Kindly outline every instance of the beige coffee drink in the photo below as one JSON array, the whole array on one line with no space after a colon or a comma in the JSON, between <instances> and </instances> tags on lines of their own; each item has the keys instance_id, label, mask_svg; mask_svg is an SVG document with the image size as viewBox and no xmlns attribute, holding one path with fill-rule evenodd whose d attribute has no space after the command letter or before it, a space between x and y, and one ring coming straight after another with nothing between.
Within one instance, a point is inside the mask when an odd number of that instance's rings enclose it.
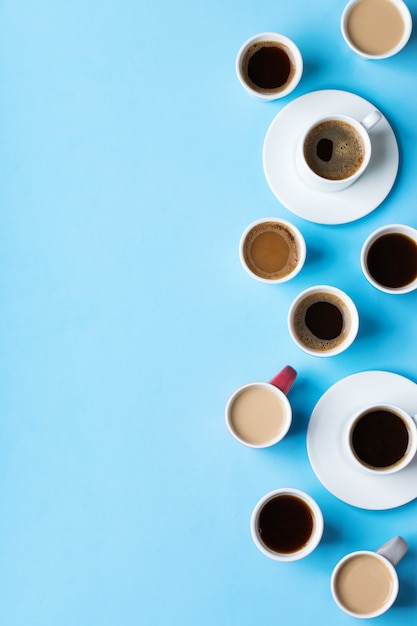
<instances>
[{"instance_id":1,"label":"beige coffee drink","mask_svg":"<svg viewBox=\"0 0 417 626\"><path fill-rule=\"evenodd\" d=\"M252 445L259 445L275 439L285 425L287 420L287 410L281 398L269 386L248 386L241 391L234 400L230 408L230 423L236 434L240 439Z\"/></svg>"},{"instance_id":2,"label":"beige coffee drink","mask_svg":"<svg viewBox=\"0 0 417 626\"><path fill-rule=\"evenodd\" d=\"M353 44L360 50L370 55L379 55L384 54L395 48L402 40L405 30L405 25L404 20L400 12L395 3L390 0L360 0L351 10L347 20L347 32Z\"/></svg>"},{"instance_id":3,"label":"beige coffee drink","mask_svg":"<svg viewBox=\"0 0 417 626\"><path fill-rule=\"evenodd\" d=\"M260 277L267 279L277 279L282 278L294 271L300 259L300 248L297 240L292 231L282 224L278 222L267 222L255 225L247 235L244 243L243 252L245 261L250 270Z\"/></svg>"},{"instance_id":4,"label":"beige coffee drink","mask_svg":"<svg viewBox=\"0 0 417 626\"><path fill-rule=\"evenodd\" d=\"M389 603L393 593L394 585L392 574L388 566L375 555L362 553L354 556L344 562L337 574L334 585L335 592L339 601L347 610L360 616L366 616L378 612Z\"/></svg>"}]
</instances>

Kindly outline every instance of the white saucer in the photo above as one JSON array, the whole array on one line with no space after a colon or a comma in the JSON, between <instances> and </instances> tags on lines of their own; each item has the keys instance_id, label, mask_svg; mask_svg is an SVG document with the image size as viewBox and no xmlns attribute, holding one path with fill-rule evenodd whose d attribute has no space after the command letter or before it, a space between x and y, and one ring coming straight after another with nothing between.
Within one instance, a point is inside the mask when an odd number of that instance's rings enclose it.
<instances>
[{"instance_id":1,"label":"white saucer","mask_svg":"<svg viewBox=\"0 0 417 626\"><path fill-rule=\"evenodd\" d=\"M417 384L400 375L383 371L367 371L352 375L341 380L328 389L315 406L310 419L307 434L307 449L312 468L321 482L333 495L347 503L360 508L372 510L381 510L394 508L409 502L417 497L417 457L405 468L395 474L374 477L354 468L349 462L342 444L343 431L347 419L362 406L376 402L384 402L396 405L413 415L417 412Z\"/></svg>"},{"instance_id":2,"label":"white saucer","mask_svg":"<svg viewBox=\"0 0 417 626\"><path fill-rule=\"evenodd\" d=\"M345 190L336 192L320 192L309 187L302 181L297 172L295 163L297 142L304 130L319 117L340 113L349 115L360 120L377 107L354 93L337 90L321 90L306 94L292 101L280 111L271 124L265 137L263 149L263 166L267 181L271 189L280 202L295 214L309 221L324 224L341 224L356 220L371 212L381 204L392 188L398 171L399 157L398 146L393 130L384 116L370 133L372 144L372 156L368 168L358 181Z\"/></svg>"}]
</instances>

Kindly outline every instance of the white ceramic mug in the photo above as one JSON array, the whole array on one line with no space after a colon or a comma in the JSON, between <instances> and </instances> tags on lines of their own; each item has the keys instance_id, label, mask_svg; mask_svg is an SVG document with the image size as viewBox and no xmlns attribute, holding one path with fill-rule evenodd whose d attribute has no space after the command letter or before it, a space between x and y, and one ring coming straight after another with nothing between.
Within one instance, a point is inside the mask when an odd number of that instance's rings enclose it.
<instances>
[{"instance_id":1,"label":"white ceramic mug","mask_svg":"<svg viewBox=\"0 0 417 626\"><path fill-rule=\"evenodd\" d=\"M341 18L341 30L345 41L352 51L364 59L371 60L385 59L394 55L401 51L409 41L412 30L412 17L409 9L403 0L390 0L390 4L386 7L390 12L392 16L384 16L381 12L381 4L372 0L350 0L344 8ZM358 26L361 21L363 23L356 37L353 29ZM391 42L384 43L384 35L390 39L394 37ZM394 28L399 30L398 37L395 37ZM371 42L376 35L376 40Z\"/></svg>"},{"instance_id":2,"label":"white ceramic mug","mask_svg":"<svg viewBox=\"0 0 417 626\"><path fill-rule=\"evenodd\" d=\"M348 554L339 561L333 570L330 583L332 596L339 608L352 617L367 619L377 617L386 612L393 604L397 598L399 587L399 581L395 567L408 550L408 543L401 537L397 536L392 539L375 551L361 550Z\"/></svg>"},{"instance_id":3,"label":"white ceramic mug","mask_svg":"<svg viewBox=\"0 0 417 626\"><path fill-rule=\"evenodd\" d=\"M302 76L303 70L303 60L299 49L291 39L284 35L273 32L262 32L251 37L244 42L240 48L237 55L235 65L236 73L239 80L245 91L255 98L264 101L272 101L286 96L294 90L298 84ZM248 74L248 62L252 55L252 52L261 48L263 43L271 47L275 44L279 48L283 50L289 61L290 67L288 79L280 86L273 88L263 88L255 84L250 78Z\"/></svg>"},{"instance_id":4,"label":"white ceramic mug","mask_svg":"<svg viewBox=\"0 0 417 626\"><path fill-rule=\"evenodd\" d=\"M417 230L410 226L402 224L390 224L377 229L370 234L364 243L361 252L361 268L368 281L375 287L381 291L392 294L405 294L417 289ZM398 243L394 244L389 242L393 235L397 236ZM408 251L405 255L404 244ZM402 274L403 280L398 281ZM402 237L406 239L401 242Z\"/></svg>"},{"instance_id":5,"label":"white ceramic mug","mask_svg":"<svg viewBox=\"0 0 417 626\"><path fill-rule=\"evenodd\" d=\"M392 404L380 403L364 407L351 416L347 421L344 433L344 443L345 451L350 462L356 469L374 476L392 474L405 468L414 459L417 449L417 416L412 416L402 409Z\"/></svg>"},{"instance_id":6,"label":"white ceramic mug","mask_svg":"<svg viewBox=\"0 0 417 626\"><path fill-rule=\"evenodd\" d=\"M327 285L316 285L303 291L293 300L288 313L288 327L290 335L295 343L305 352L313 356L328 357L339 354L348 348L353 342L356 337L359 327L359 317L357 309L351 298L343 290ZM325 320L325 316L319 309L322 303L329 304L331 313L334 308L340 311L340 333L330 337L330 333L324 328L324 333L314 327L314 324L310 322L308 315L315 315L319 317L320 324Z\"/></svg>"},{"instance_id":7,"label":"white ceramic mug","mask_svg":"<svg viewBox=\"0 0 417 626\"><path fill-rule=\"evenodd\" d=\"M324 526L323 515L316 501L308 494L298 489L292 488L280 488L268 493L259 500L251 514L250 529L253 540L258 549L266 556L277 561L290 562L302 559L311 554L318 545L322 537ZM299 529L299 536L294 535ZM272 542L269 546L267 542ZM281 551L278 546L282 546Z\"/></svg>"},{"instance_id":8,"label":"white ceramic mug","mask_svg":"<svg viewBox=\"0 0 417 626\"><path fill-rule=\"evenodd\" d=\"M240 387L230 396L225 409L225 417L226 425L230 433L238 442L251 448L265 448L274 445L283 439L289 430L292 420L292 408L287 395L297 375L296 371L290 366L286 366L269 382L251 382Z\"/></svg>"},{"instance_id":9,"label":"white ceramic mug","mask_svg":"<svg viewBox=\"0 0 417 626\"><path fill-rule=\"evenodd\" d=\"M318 119L304 130L297 145L296 164L297 169L300 176L307 185L321 192L334 192L344 190L358 180L362 176L369 164L372 152L372 146L369 133L374 126L379 122L382 117L381 112L374 110L359 121L350 116L343 114L334 114ZM313 130L321 126L332 122L346 124L352 129L354 140L358 145L358 152L360 152L360 159L358 156L358 165L351 174L345 177L329 178L317 173L310 165L305 153L305 147L308 142L308 139ZM337 153L342 154L341 149ZM330 163L331 159L325 161Z\"/></svg>"},{"instance_id":10,"label":"white ceramic mug","mask_svg":"<svg viewBox=\"0 0 417 626\"><path fill-rule=\"evenodd\" d=\"M306 258L306 246L304 238L300 230L287 220L276 218L263 218L250 223L242 234L239 245L239 256L242 266L250 276L261 282L278 284L289 281L301 271ZM275 237L276 241L270 238Z\"/></svg>"}]
</instances>

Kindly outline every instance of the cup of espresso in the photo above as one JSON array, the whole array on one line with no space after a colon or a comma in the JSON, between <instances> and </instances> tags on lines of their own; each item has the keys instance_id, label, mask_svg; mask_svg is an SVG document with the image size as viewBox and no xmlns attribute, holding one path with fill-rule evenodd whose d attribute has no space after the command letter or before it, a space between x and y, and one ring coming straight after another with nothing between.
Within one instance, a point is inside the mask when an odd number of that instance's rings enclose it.
<instances>
[{"instance_id":1,"label":"cup of espresso","mask_svg":"<svg viewBox=\"0 0 417 626\"><path fill-rule=\"evenodd\" d=\"M366 278L376 288L384 292L392 294L404 294L417 289L417 230L408 225L396 224L392 224L379 228L369 235L363 245L361 252L361 267Z\"/></svg>"},{"instance_id":2,"label":"cup of espresso","mask_svg":"<svg viewBox=\"0 0 417 626\"><path fill-rule=\"evenodd\" d=\"M269 382L251 382L240 387L230 396L225 409L225 417L226 425L231 435L239 442L251 448L265 448L274 445L284 438L290 427L292 420L292 409L286 395L292 386L297 374L291 366L286 366Z\"/></svg>"},{"instance_id":3,"label":"cup of espresso","mask_svg":"<svg viewBox=\"0 0 417 626\"><path fill-rule=\"evenodd\" d=\"M409 9L403 0L350 0L343 11L341 19L341 31L346 43L356 54L365 59L384 59L394 55L404 48L410 37L412 30L412 19Z\"/></svg>"},{"instance_id":4,"label":"cup of espresso","mask_svg":"<svg viewBox=\"0 0 417 626\"><path fill-rule=\"evenodd\" d=\"M304 264L306 256L306 246L304 238L299 229L289 222L283 219L271 218L264 218L253 222L245 229L241 237L239 247L239 256L243 267L249 275L261 282L270 283L281 283L292 279L299 273Z\"/></svg>"},{"instance_id":5,"label":"cup of espresso","mask_svg":"<svg viewBox=\"0 0 417 626\"><path fill-rule=\"evenodd\" d=\"M319 191L326 192L332 192L344 190L355 182L364 173L370 162L372 147L369 133L382 117L380 111L374 110L359 122L350 116L342 114L329 115L316 121L305 130L297 146L296 164L299 175L307 185Z\"/></svg>"},{"instance_id":6,"label":"cup of espresso","mask_svg":"<svg viewBox=\"0 0 417 626\"><path fill-rule=\"evenodd\" d=\"M350 462L358 469L374 476L392 474L405 468L414 459L417 449L417 429L416 422L417 416L411 416L404 410L394 405L383 403L365 407L350 417L347 423L345 433L345 449Z\"/></svg>"},{"instance_id":7,"label":"cup of espresso","mask_svg":"<svg viewBox=\"0 0 417 626\"><path fill-rule=\"evenodd\" d=\"M399 589L399 581L395 567L408 550L408 543L401 537L397 536L375 551L365 550L356 551L348 554L339 561L333 570L330 583L332 595L336 603L344 612L353 617L365 619L377 617L386 612L393 604L397 597Z\"/></svg>"},{"instance_id":8,"label":"cup of espresso","mask_svg":"<svg viewBox=\"0 0 417 626\"><path fill-rule=\"evenodd\" d=\"M270 492L260 499L253 511L250 524L251 533L254 543L263 554L274 560L288 562L299 560L309 555L318 545L322 537L324 525L322 513L318 505L312 497L299 489L291 488L282 488Z\"/></svg>"},{"instance_id":9,"label":"cup of espresso","mask_svg":"<svg viewBox=\"0 0 417 626\"><path fill-rule=\"evenodd\" d=\"M252 96L260 100L269 101L284 97L293 91L300 81L303 70L303 62L301 54L295 43L286 36L273 32L264 32L253 36L243 43L237 54L235 66L237 76L244 89Z\"/></svg>"},{"instance_id":10,"label":"cup of espresso","mask_svg":"<svg viewBox=\"0 0 417 626\"><path fill-rule=\"evenodd\" d=\"M350 297L343 291L335 287L327 285L317 285L309 288L301 292L294 300L290 307L288 314L288 329L293 340L303 351L314 356L327 357L336 355L347 349L353 342L357 334L359 326L359 318L356 306Z\"/></svg>"}]
</instances>

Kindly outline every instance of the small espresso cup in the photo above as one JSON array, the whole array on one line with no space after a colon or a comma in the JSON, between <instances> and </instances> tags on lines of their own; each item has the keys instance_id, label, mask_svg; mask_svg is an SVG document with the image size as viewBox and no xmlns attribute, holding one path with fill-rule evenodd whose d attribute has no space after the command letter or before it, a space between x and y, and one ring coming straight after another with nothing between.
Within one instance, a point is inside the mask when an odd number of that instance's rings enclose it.
<instances>
[{"instance_id":1,"label":"small espresso cup","mask_svg":"<svg viewBox=\"0 0 417 626\"><path fill-rule=\"evenodd\" d=\"M362 176L369 164L371 156L372 148L369 132L378 123L382 116L379 111L373 110L366 117L359 121L347 115L341 114L329 115L323 118L318 119L306 129L297 145L296 163L299 175L307 185L321 192L334 192L343 190L350 186Z\"/></svg>"},{"instance_id":2,"label":"small espresso cup","mask_svg":"<svg viewBox=\"0 0 417 626\"><path fill-rule=\"evenodd\" d=\"M287 37L281 34L273 32L264 32L253 36L243 43L237 54L235 66L237 76L241 84L247 93L259 100L270 101L284 97L293 91L300 81L303 70L303 62L301 53L295 43Z\"/></svg>"},{"instance_id":3,"label":"small espresso cup","mask_svg":"<svg viewBox=\"0 0 417 626\"><path fill-rule=\"evenodd\" d=\"M383 59L393 56L403 49L409 40L412 30L412 19L409 9L403 0L391 0L382 2L378 0L350 0L345 7L341 19L341 29L345 42L356 54L365 59Z\"/></svg>"},{"instance_id":4,"label":"small espresso cup","mask_svg":"<svg viewBox=\"0 0 417 626\"><path fill-rule=\"evenodd\" d=\"M366 278L376 288L384 292L392 294L404 294L417 289L417 230L408 225L398 224L391 224L379 228L370 234L364 243L361 252L361 267Z\"/></svg>"},{"instance_id":5,"label":"small espresso cup","mask_svg":"<svg viewBox=\"0 0 417 626\"><path fill-rule=\"evenodd\" d=\"M301 490L293 488L281 488L270 492L260 499L253 511L250 524L251 533L254 543L263 554L274 560L288 562L299 560L309 555L318 545L322 537L324 525L323 516L319 506L311 496Z\"/></svg>"},{"instance_id":6,"label":"small espresso cup","mask_svg":"<svg viewBox=\"0 0 417 626\"><path fill-rule=\"evenodd\" d=\"M377 617L386 612L393 604L397 597L399 589L399 581L395 567L408 550L408 543L401 537L397 536L392 539L375 551L365 550L356 551L348 554L339 561L333 570L330 583L332 595L339 608L352 617L367 619Z\"/></svg>"},{"instance_id":7,"label":"small espresso cup","mask_svg":"<svg viewBox=\"0 0 417 626\"><path fill-rule=\"evenodd\" d=\"M290 307L288 314L288 329L293 340L302 350L311 355L323 357L334 356L346 350L353 342L357 334L359 326L359 318L356 306L350 297L343 290L327 285L317 285L302 291L294 300Z\"/></svg>"},{"instance_id":8,"label":"small espresso cup","mask_svg":"<svg viewBox=\"0 0 417 626\"><path fill-rule=\"evenodd\" d=\"M290 427L292 420L292 409L286 395L292 386L297 374L291 366L285 366L269 383L263 382L251 382L240 387L230 396L225 409L225 417L226 425L231 435L239 442L251 448L264 448L272 446L284 438Z\"/></svg>"},{"instance_id":9,"label":"small espresso cup","mask_svg":"<svg viewBox=\"0 0 417 626\"><path fill-rule=\"evenodd\" d=\"M357 469L374 476L392 474L405 468L414 459L417 449L417 429L416 422L417 416L411 416L404 410L392 404L381 403L365 407L350 417L346 425L344 440L346 453L349 460Z\"/></svg>"},{"instance_id":10,"label":"small espresso cup","mask_svg":"<svg viewBox=\"0 0 417 626\"><path fill-rule=\"evenodd\" d=\"M276 218L264 218L253 222L244 230L239 243L239 256L243 267L250 276L264 283L282 283L290 280L298 274L304 265L306 254L306 246L304 238L299 229L288 221Z\"/></svg>"}]
</instances>

